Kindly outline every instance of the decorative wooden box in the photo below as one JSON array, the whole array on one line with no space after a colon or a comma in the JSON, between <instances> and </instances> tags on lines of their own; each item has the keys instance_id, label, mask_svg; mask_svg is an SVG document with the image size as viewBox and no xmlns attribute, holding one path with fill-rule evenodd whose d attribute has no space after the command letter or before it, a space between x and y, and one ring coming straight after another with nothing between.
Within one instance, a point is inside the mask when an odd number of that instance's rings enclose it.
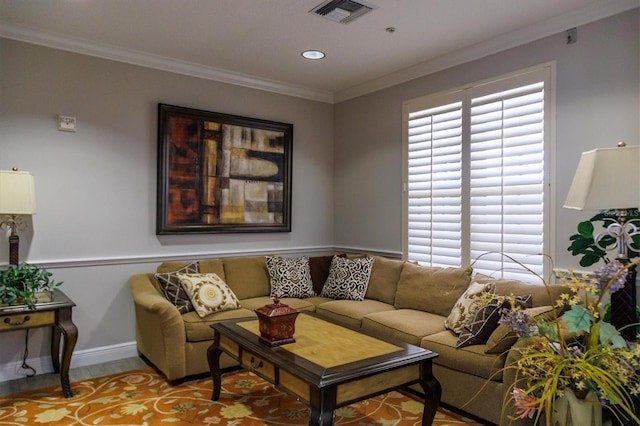
<instances>
[{"instance_id":1,"label":"decorative wooden box","mask_svg":"<svg viewBox=\"0 0 640 426\"><path fill-rule=\"evenodd\" d=\"M258 316L260 333L260 341L270 346L277 346L295 342L294 336L295 328L295 321L299 311L280 302L279 297L275 296L272 303L255 310Z\"/></svg>"}]
</instances>

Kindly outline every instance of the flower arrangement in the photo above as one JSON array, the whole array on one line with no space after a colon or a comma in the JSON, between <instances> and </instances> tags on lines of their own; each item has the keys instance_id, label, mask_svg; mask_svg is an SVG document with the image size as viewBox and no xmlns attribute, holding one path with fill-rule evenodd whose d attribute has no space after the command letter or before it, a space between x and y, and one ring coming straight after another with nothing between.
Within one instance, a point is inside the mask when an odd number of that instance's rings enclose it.
<instances>
[{"instance_id":1,"label":"flower arrangement","mask_svg":"<svg viewBox=\"0 0 640 426\"><path fill-rule=\"evenodd\" d=\"M508 367L516 370L516 383L509 393L511 400L505 401L505 409L510 405L515 405L515 418L532 418L537 422L544 416L547 424L551 424L556 400L570 390L579 398L584 398L590 392L594 393L601 405L611 410L617 418L632 419L640 424L640 419L634 411L634 396L640 395L640 344L624 340L616 328L604 320L603 297L623 287L630 267L640 262L638 261L624 265L617 261L609 262L595 272L594 279L586 275L577 275L572 271L560 281L572 291L556 301L556 308L563 313L559 318L554 310L550 318L533 320L526 311L518 307L504 308L500 322L509 325L525 342L518 346L521 357Z\"/></svg>"}]
</instances>

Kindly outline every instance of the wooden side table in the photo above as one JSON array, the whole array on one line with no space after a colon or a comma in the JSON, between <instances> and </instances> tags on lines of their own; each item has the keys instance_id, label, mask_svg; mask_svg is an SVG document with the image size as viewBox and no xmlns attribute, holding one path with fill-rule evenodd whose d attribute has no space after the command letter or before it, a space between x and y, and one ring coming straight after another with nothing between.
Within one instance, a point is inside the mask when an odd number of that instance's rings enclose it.
<instances>
[{"instance_id":1,"label":"wooden side table","mask_svg":"<svg viewBox=\"0 0 640 426\"><path fill-rule=\"evenodd\" d=\"M77 305L66 295L62 291L54 290L51 302L37 303L35 309L30 309L24 305L8 306L0 307L0 332L14 331L40 327L52 326L51 347L51 358L55 373L59 373L64 396L68 398L73 396L69 379L69 369L72 355L77 339L78 332L76 326L72 321L72 308ZM62 355L60 353L60 342L63 335L64 341Z\"/></svg>"}]
</instances>

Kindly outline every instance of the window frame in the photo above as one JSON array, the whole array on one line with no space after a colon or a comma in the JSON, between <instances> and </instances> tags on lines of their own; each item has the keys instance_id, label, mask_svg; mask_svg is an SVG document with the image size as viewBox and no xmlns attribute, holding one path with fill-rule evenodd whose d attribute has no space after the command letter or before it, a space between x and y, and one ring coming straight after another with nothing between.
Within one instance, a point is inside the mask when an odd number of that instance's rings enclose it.
<instances>
[{"instance_id":1,"label":"window frame","mask_svg":"<svg viewBox=\"0 0 640 426\"><path fill-rule=\"evenodd\" d=\"M404 260L408 260L409 246L409 178L409 112L431 108L461 100L463 109L462 128L462 147L463 153L462 182L469 182L470 176L469 158L470 128L470 115L471 99L482 96L478 93L493 87L490 93L495 93L510 87L516 87L511 82L529 74L542 73L544 84L544 119L543 156L544 160L543 179L543 219L543 254L548 257L543 262L543 277L548 283L552 281L553 266L550 260L555 258L556 232L556 193L555 176L556 166L555 162L556 144L556 62L552 61L495 77L463 85L452 89L425 95L404 101L402 106L403 168L402 242L402 255ZM468 266L474 261L470 257L470 196L469 185L462 184L462 239L461 246L462 254L460 266Z\"/></svg>"}]
</instances>

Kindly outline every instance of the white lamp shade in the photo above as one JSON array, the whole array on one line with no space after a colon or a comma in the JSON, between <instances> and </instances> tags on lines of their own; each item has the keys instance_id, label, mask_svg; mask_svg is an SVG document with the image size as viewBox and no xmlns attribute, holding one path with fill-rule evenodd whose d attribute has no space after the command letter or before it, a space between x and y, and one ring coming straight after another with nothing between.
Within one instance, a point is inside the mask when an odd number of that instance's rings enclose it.
<instances>
[{"instance_id":1,"label":"white lamp shade","mask_svg":"<svg viewBox=\"0 0 640 426\"><path fill-rule=\"evenodd\" d=\"M34 183L34 178L29 172L0 170L0 214L8 214L17 215L26 214L30 215L36 213L36 207Z\"/></svg>"},{"instance_id":2,"label":"white lamp shade","mask_svg":"<svg viewBox=\"0 0 640 426\"><path fill-rule=\"evenodd\" d=\"M625 147L602 148L582 153L574 178L565 202L564 207L579 210L600 210L640 208L640 146Z\"/></svg>"}]
</instances>

